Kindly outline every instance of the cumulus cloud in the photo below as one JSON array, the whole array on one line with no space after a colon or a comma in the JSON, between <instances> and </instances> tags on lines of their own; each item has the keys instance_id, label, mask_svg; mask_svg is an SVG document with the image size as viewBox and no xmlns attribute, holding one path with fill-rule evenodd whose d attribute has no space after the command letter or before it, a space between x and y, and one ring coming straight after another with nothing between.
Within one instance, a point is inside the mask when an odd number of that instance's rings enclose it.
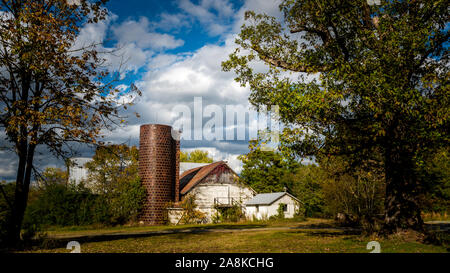
<instances>
[{"instance_id":1,"label":"cumulus cloud","mask_svg":"<svg viewBox=\"0 0 450 273\"><path fill-rule=\"evenodd\" d=\"M157 50L167 49L171 49L179 47L183 45L184 41L180 39L177 39L173 36L169 34L163 33L159 33L150 31L150 24L149 20L145 17L141 17L138 21L132 20L128 20L116 26L112 26L112 30L116 38L120 44L127 44L132 43L137 45L137 47L145 49L151 48Z\"/></svg>"},{"instance_id":2,"label":"cumulus cloud","mask_svg":"<svg viewBox=\"0 0 450 273\"><path fill-rule=\"evenodd\" d=\"M190 19L187 15L182 13L172 14L164 12L158 17L160 17L159 21L155 22L152 22L152 26L156 29L159 29L164 31L177 30L190 26L192 21Z\"/></svg>"},{"instance_id":3,"label":"cumulus cloud","mask_svg":"<svg viewBox=\"0 0 450 273\"><path fill-rule=\"evenodd\" d=\"M188 103L192 102L194 96L200 96L208 103L217 103L221 105L227 104L246 103L249 92L248 88L243 88L233 80L234 76L232 73L226 73L221 70L221 63L234 50L233 37L230 36L222 46L216 45L206 45L201 48L189 56L162 55L154 59L153 67L160 68L156 70L149 70L143 78L138 84L144 94L144 100L155 100L168 103L176 101L178 103Z\"/></svg>"},{"instance_id":4,"label":"cumulus cloud","mask_svg":"<svg viewBox=\"0 0 450 273\"><path fill-rule=\"evenodd\" d=\"M229 31L231 27L230 23L235 13L235 10L231 2L224 0L203 0L198 3L200 4L195 4L189 0L179 0L178 5L180 9L194 20L200 22L207 31L209 35L214 36L221 35Z\"/></svg>"}]
</instances>

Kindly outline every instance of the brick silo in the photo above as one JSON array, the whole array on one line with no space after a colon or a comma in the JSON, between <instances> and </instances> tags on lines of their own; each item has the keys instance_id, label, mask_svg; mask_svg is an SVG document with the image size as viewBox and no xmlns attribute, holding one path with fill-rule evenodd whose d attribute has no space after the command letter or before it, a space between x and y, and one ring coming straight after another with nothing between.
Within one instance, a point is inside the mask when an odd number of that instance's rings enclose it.
<instances>
[{"instance_id":1,"label":"brick silo","mask_svg":"<svg viewBox=\"0 0 450 273\"><path fill-rule=\"evenodd\" d=\"M177 202L179 197L179 149L180 147L179 140L175 140L172 136L172 126L156 124L148 124L140 127L139 167L139 173L142 184L146 190L146 198L141 215L141 221L147 224L160 224L164 223L164 212L169 202L173 201Z\"/></svg>"}]
</instances>

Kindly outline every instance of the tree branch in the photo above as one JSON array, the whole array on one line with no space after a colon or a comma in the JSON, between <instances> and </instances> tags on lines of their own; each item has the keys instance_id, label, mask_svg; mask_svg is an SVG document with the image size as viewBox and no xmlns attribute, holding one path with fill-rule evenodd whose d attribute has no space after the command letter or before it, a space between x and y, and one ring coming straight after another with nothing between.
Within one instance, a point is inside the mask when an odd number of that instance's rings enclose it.
<instances>
[{"instance_id":1,"label":"tree branch","mask_svg":"<svg viewBox=\"0 0 450 273\"><path fill-rule=\"evenodd\" d=\"M324 72L330 70L330 66L323 65L319 68L309 67L303 65L295 64L291 64L279 59L274 58L266 55L262 49L258 46L254 44L251 48L258 53L259 58L265 62L269 64L277 67L295 72L304 72L308 73L315 72Z\"/></svg>"}]
</instances>

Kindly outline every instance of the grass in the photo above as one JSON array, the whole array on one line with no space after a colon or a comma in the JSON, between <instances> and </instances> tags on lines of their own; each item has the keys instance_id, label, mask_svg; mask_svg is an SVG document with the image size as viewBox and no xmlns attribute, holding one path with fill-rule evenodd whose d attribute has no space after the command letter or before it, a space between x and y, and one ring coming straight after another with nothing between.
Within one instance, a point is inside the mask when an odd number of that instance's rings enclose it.
<instances>
[{"instance_id":1,"label":"grass","mask_svg":"<svg viewBox=\"0 0 450 273\"><path fill-rule=\"evenodd\" d=\"M408 253L449 252L448 246L439 246L421 243L407 236L399 236L388 239L363 237L353 231L333 228L332 220L310 219L304 222L286 221L279 221L201 225L133 227L121 227L98 230L82 229L78 230L64 229L55 229L51 232L52 236L58 237L128 232L163 231L173 231L177 229L188 229L203 232L197 232L163 234L155 233L140 237L93 242L93 241L81 243L81 251L85 253L138 253L142 252L151 253L161 252L165 253L184 252L223 252L246 253L258 252L281 253L349 253L367 253L371 251L366 249L367 242L375 240L380 243L382 252L404 252ZM35 249L27 252L59 252L66 253L70 251L62 247L52 249Z\"/></svg>"},{"instance_id":2,"label":"grass","mask_svg":"<svg viewBox=\"0 0 450 273\"><path fill-rule=\"evenodd\" d=\"M65 237L107 234L130 233L135 233L155 231L161 231L185 229L194 229L198 230L209 229L235 229L256 228L279 227L292 227L311 226L330 227L333 225L333 221L326 219L309 219L308 221L300 222L289 219L283 219L285 220L269 221L248 221L236 223L201 224L203 225L196 224L184 225L171 225L149 226L141 226L137 225L108 227L100 226L80 226L58 227L50 227L46 229L47 236L60 238Z\"/></svg>"}]
</instances>

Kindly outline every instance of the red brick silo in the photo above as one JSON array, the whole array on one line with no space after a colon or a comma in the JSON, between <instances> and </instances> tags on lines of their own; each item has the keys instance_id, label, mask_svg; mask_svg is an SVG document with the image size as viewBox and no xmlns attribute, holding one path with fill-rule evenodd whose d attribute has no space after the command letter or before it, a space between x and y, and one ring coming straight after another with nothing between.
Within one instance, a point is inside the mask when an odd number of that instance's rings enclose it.
<instances>
[{"instance_id":1,"label":"red brick silo","mask_svg":"<svg viewBox=\"0 0 450 273\"><path fill-rule=\"evenodd\" d=\"M172 126L156 124L148 124L140 127L139 167L139 174L142 184L146 190L146 198L141 215L141 220L148 224L160 224L164 223L164 212L169 202L173 201L177 202L179 197L179 140L175 140L172 136Z\"/></svg>"}]
</instances>

